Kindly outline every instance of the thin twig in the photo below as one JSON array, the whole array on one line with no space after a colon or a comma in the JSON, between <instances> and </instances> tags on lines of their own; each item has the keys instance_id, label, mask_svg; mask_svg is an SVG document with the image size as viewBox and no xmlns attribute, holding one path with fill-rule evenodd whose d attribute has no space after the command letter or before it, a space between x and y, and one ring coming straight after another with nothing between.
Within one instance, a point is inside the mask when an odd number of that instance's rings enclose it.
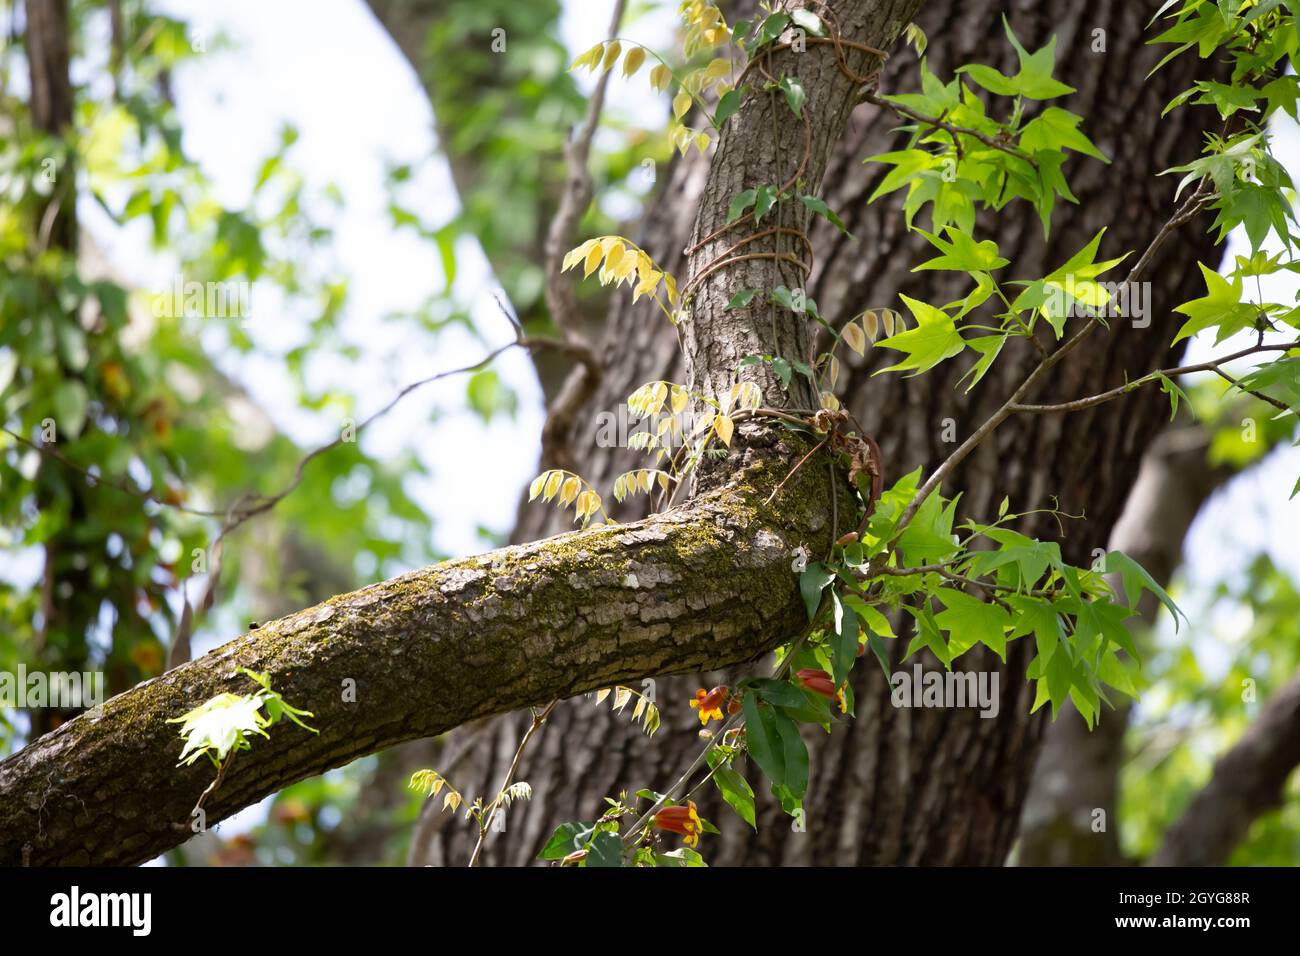
<instances>
[{"instance_id":1,"label":"thin twig","mask_svg":"<svg viewBox=\"0 0 1300 956\"><path fill-rule=\"evenodd\" d=\"M478 864L492 821L500 807L505 794L512 784L523 754L532 736L544 723L559 701L554 699L539 713L533 711L531 724L522 737L498 794L490 806L480 826L479 836L468 865L472 868Z\"/></svg>"},{"instance_id":2,"label":"thin twig","mask_svg":"<svg viewBox=\"0 0 1300 956\"><path fill-rule=\"evenodd\" d=\"M1063 346L1042 359L1002 405L932 473L907 506L895 530L895 537L904 530L925 501L972 451L985 441L1000 424L1015 413L1015 409L1039 383L1047 373L1078 347L1099 323L1097 316L1093 316ZM1157 251L1177 228L1191 219L1213 195L1205 192L1207 180L1202 179L1188 199L1161 228L1126 277L1124 285L1132 284L1145 272Z\"/></svg>"}]
</instances>

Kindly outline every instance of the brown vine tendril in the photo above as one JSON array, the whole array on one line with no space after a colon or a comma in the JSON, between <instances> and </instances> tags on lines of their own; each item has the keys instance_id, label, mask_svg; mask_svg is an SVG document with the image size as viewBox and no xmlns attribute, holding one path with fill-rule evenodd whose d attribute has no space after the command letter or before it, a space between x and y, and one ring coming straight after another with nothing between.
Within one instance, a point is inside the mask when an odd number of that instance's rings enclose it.
<instances>
[{"instance_id":1,"label":"brown vine tendril","mask_svg":"<svg viewBox=\"0 0 1300 956\"><path fill-rule=\"evenodd\" d=\"M693 276L683 290L681 299L684 303L706 277L728 265L756 259L770 259L795 265L806 275L811 274L814 257L813 245L804 230L786 226L780 226L756 232L738 241L716 255ZM882 66L889 53L868 45L844 39L832 12L822 3L817 3L823 14L830 37L805 36L804 42L829 44L834 47L837 66L843 74L855 83L866 84L874 82L880 67L868 74L860 74L849 66L844 48L853 49L879 60ZM777 251L752 252L736 256L736 250L749 243L772 236L778 241L781 235L792 235L802 242L808 252L808 261L803 261L790 254ZM800 106L799 115L804 135L802 155L793 174L777 191L777 202L786 197L796 187L806 170L812 154L812 129L806 111ZM734 84L738 89L751 71L758 71L771 86L779 84L767 67L774 53L791 48L793 44L786 42L766 46L746 65ZM686 254L690 256L728 233L753 221L757 224L755 212L749 212L716 229L687 249Z\"/></svg>"}]
</instances>

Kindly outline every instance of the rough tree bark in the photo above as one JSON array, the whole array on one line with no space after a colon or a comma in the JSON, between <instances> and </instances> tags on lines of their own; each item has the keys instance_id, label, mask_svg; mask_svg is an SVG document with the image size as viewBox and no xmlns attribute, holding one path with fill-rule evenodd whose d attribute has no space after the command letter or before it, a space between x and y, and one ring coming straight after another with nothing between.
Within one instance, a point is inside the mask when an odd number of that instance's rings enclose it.
<instances>
[{"instance_id":1,"label":"rough tree bark","mask_svg":"<svg viewBox=\"0 0 1300 956\"><path fill-rule=\"evenodd\" d=\"M859 716L829 737L813 737L807 832L797 832L769 805L754 835L707 794L703 809L725 832L709 849L710 861L737 864L997 864L1011 846L1046 718L1028 713L1033 698L1024 679L1025 649L1013 646L1006 665L976 650L961 659L963 669L1000 670L999 718L981 721L971 711L894 709L879 669L858 667L853 678ZM1063 75L1079 90L1068 102L1112 164L1080 159L1066 169L1079 204L1062 206L1047 243L1032 211L1014 205L978 223L979 235L996 238L1017 275L1045 274L1106 226L1105 254L1144 247L1171 211L1172 183L1156 174L1199 153L1202 132L1216 122L1210 111L1179 111L1160 121L1162 107L1190 82L1196 63L1180 60L1143 82L1161 52L1144 44L1147 10L1111 0L964 0L960 2L928 3L917 19L931 40L926 58L941 76L965 61L1015 67L1000 21L1004 12L1023 43L1031 49L1056 34ZM1007 494L1016 510L1059 506L1088 520L1069 523L1061 540L1067 559L1083 563L1106 544L1145 451L1168 409L1156 393L1071 417L1012 419L960 471L947 492L962 491L965 513L988 515ZM489 862L526 864L559 822L593 817L605 796L626 788L667 786L699 746L687 699L726 675L710 674L656 684L666 726L652 741L605 709L572 704L558 709L519 772L534 786L534 801L512 807L506 833L490 835ZM855 243L820 225L813 234L818 264L806 290L835 323L867 307L898 306L898 292L942 303L966 293L965 280L909 270L931 254L928 245L906 232L897 203L866 204L884 170L861 159L897 147L896 118L865 106L854 114L826 172L824 197L847 221ZM912 379L870 375L893 360L881 355L847 365L842 386L845 402L883 447L889 481L920 465L930 471L955 447L944 433L950 421L958 443L1002 401L1035 361L1031 350L1007 348L986 380L968 395L955 386L965 362ZM1055 401L1091 392L1163 364L1178 318L1168 310L1202 288L1194 260L1216 263L1218 254L1197 226L1165 245L1151 273L1150 327L1120 323L1067 361L1050 387ZM654 379L685 380L675 342L648 309L616 300L607 319L605 385L594 400L588 427L574 435L587 477L602 488L643 457L594 448L597 410L615 408L635 386ZM665 267L682 275L693 207L704 190L708 163L695 157L673 165L637 240ZM518 716L452 734L453 750L476 733L474 750L462 761L457 782L472 792L490 791L501 778L523 726ZM413 848L412 863L458 863L469 856L470 831L455 822L432 828ZM897 50L879 84L887 92L914 87L916 59ZM524 541L554 528L549 512L529 510L515 536ZM1053 521L1042 516L1021 526L1039 537L1061 537ZM1097 28L1104 31L1105 52L1093 52Z\"/></svg>"},{"instance_id":2,"label":"rough tree bark","mask_svg":"<svg viewBox=\"0 0 1300 956\"><path fill-rule=\"evenodd\" d=\"M271 624L105 703L0 763L0 863L131 863L147 859L189 835L190 809L212 771L172 767L180 745L167 721L223 690L240 690L235 664L270 672L274 685L291 703L314 711L319 736L287 725L236 758L204 808L209 825L285 785L403 740L437 734L474 719L640 677L727 665L752 658L797 634L807 623L789 558L797 542L822 552L830 546L833 511L849 514L849 489L822 469L799 470L774 504L765 500L807 449L806 440L753 420L738 426L727 468L712 471L709 489L671 513L630 524L580 532L430 568L339 597ZM726 312L723 282L708 282L697 291L693 321L708 324L708 338L686 336L692 382L709 395L729 387L731 379L714 364L802 339L803 319L788 312L754 322L746 312ZM802 129L773 115L772 99L756 96L743 105L719 143L714 175L725 182L753 173L781 182L799 155L756 145L759 139L790 144ZM806 111L823 156L810 158L805 171L813 188L851 109L854 87L824 47L821 55L777 54L782 71L801 77L808 92ZM889 47L921 0L847 0L835 8L845 37L873 47ZM726 212L716 201L701 206L698 231L707 234ZM781 280L774 262L747 270L749 280L771 287ZM782 212L793 228L806 226L806 216L792 208ZM779 383L765 382L769 402L782 402ZM872 65L855 51L848 60L860 72ZM709 251L702 248L692 269L701 270ZM356 704L349 701L347 681L355 682Z\"/></svg>"}]
</instances>

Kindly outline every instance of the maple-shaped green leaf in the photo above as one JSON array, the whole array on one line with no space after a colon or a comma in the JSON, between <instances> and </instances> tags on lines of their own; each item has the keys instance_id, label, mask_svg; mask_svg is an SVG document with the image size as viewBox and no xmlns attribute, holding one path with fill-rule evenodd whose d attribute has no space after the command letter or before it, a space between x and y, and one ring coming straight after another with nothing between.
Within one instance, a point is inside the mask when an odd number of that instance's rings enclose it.
<instances>
[{"instance_id":1,"label":"maple-shaped green leaf","mask_svg":"<svg viewBox=\"0 0 1300 956\"><path fill-rule=\"evenodd\" d=\"M1206 284L1207 294L1178 306L1173 310L1189 317L1177 333L1172 344L1176 344L1183 339L1210 328L1217 328L1216 344L1241 330L1253 327L1259 310L1257 306L1242 302L1242 277L1236 276L1231 282L1202 264L1198 263Z\"/></svg>"},{"instance_id":2,"label":"maple-shaped green leaf","mask_svg":"<svg viewBox=\"0 0 1300 956\"><path fill-rule=\"evenodd\" d=\"M987 273L1007 265L1009 261L999 255L997 244L991 240L976 241L968 234L950 226L945 229L948 240L920 229L916 230L943 254L914 267L912 271L945 270L978 273Z\"/></svg>"},{"instance_id":3,"label":"maple-shaped green leaf","mask_svg":"<svg viewBox=\"0 0 1300 956\"><path fill-rule=\"evenodd\" d=\"M1077 302L1094 309L1102 309L1110 299L1109 293L1095 280L1098 276L1124 261L1129 254L1113 259L1096 262L1096 256L1105 231L1104 227L1080 250L1067 261L1041 280L1025 283L1025 288L1012 305L1015 311L1035 310L1051 324L1059 338L1063 336L1065 323Z\"/></svg>"},{"instance_id":4,"label":"maple-shaped green leaf","mask_svg":"<svg viewBox=\"0 0 1300 956\"><path fill-rule=\"evenodd\" d=\"M994 334L970 339L966 343L981 356L959 380L959 384L969 378L969 382L964 390L968 392L975 387L988 371L998 356L1009 335L1005 334Z\"/></svg>"},{"instance_id":5,"label":"maple-shaped green leaf","mask_svg":"<svg viewBox=\"0 0 1300 956\"><path fill-rule=\"evenodd\" d=\"M967 75L977 84L996 95L1009 96L1021 96L1036 100L1045 100L1075 92L1074 88L1053 78L1056 58L1056 37L1052 37L1048 44L1031 54L1021 45L1004 15L1004 25L1006 33L1017 53L1020 68L1015 76L1007 77L990 67L978 65L965 65L956 71Z\"/></svg>"},{"instance_id":6,"label":"maple-shaped green leaf","mask_svg":"<svg viewBox=\"0 0 1300 956\"><path fill-rule=\"evenodd\" d=\"M878 345L902 352L907 356L903 361L874 373L911 370L913 376L928 370L941 362L962 352L967 345L956 329L954 318L946 312L925 303L900 294L902 300L917 322L915 327L881 340Z\"/></svg>"},{"instance_id":7,"label":"maple-shaped green leaf","mask_svg":"<svg viewBox=\"0 0 1300 956\"><path fill-rule=\"evenodd\" d=\"M899 537L898 549L906 566L918 566L945 559L956 553L959 547L957 539L952 532L955 517L956 499L945 503L939 493L933 493L924 501Z\"/></svg>"},{"instance_id":8,"label":"maple-shaped green leaf","mask_svg":"<svg viewBox=\"0 0 1300 956\"><path fill-rule=\"evenodd\" d=\"M1171 612L1177 630L1182 613L1167 593L1140 564L1120 551L1111 551L1106 556L1104 571L1108 573L1119 573L1121 578L1130 609L1136 609L1143 590L1149 591Z\"/></svg>"},{"instance_id":9,"label":"maple-shaped green leaf","mask_svg":"<svg viewBox=\"0 0 1300 956\"><path fill-rule=\"evenodd\" d=\"M1026 124L1021 134L1019 142L1020 148L1030 153L1068 149L1096 158L1107 163L1111 162L1078 128L1083 118L1059 107L1048 107L1043 113Z\"/></svg>"},{"instance_id":10,"label":"maple-shaped green leaf","mask_svg":"<svg viewBox=\"0 0 1300 956\"><path fill-rule=\"evenodd\" d=\"M1034 635L1038 659L1044 666L1059 647L1067 648L1063 653L1068 653L1068 647L1063 641L1061 623L1058 615L1048 600L1026 595L1009 595L1004 599L1016 612L1010 637L1014 638L1030 634Z\"/></svg>"},{"instance_id":11,"label":"maple-shaped green leaf","mask_svg":"<svg viewBox=\"0 0 1300 956\"><path fill-rule=\"evenodd\" d=\"M1005 662L1006 629L1011 626L1011 617L1003 607L983 601L964 592L949 588L938 588L935 595L946 609L936 615L936 623L949 633L949 648L953 660L977 644L983 644L991 649Z\"/></svg>"}]
</instances>

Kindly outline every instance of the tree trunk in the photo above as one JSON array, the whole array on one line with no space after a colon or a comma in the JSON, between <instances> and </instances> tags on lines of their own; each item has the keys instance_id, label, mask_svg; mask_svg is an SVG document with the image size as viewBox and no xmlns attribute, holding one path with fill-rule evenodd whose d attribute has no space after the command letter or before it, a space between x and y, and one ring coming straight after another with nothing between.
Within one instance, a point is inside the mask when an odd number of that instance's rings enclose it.
<instances>
[{"instance_id":1,"label":"tree trunk","mask_svg":"<svg viewBox=\"0 0 1300 956\"><path fill-rule=\"evenodd\" d=\"M881 671L859 666L853 674L858 716L829 737L810 737L812 766L805 832L798 832L769 804L754 835L704 790L702 811L724 829L708 851L709 860L735 864L1000 864L1010 848L1047 718L1028 714L1034 696L1024 677L1027 647L1012 643L1005 666L983 649L970 651L957 665L964 670L999 670L1001 705L997 719L981 719L971 710L894 709ZM1114 162L1073 161L1066 172L1079 204L1060 207L1048 242L1033 211L1017 203L978 222L979 238L995 238L1017 277L1043 275L1106 227L1105 255L1144 248L1170 213L1174 183L1155 174L1198 155L1203 131L1216 121L1210 110L1181 110L1159 120L1161 108L1191 82L1195 61L1185 57L1142 82L1163 51L1144 45L1147 10L1106 0L1056 0L1052 2L942 1L929 3L916 20L929 36L928 62L941 77L964 62L989 62L1011 72L1015 63L1000 22L1004 11L1023 44L1032 49L1056 34L1063 77L1079 89L1067 105L1085 117L1085 130ZM1130 396L1123 405L1068 416L1013 417L961 468L946 492L962 491L963 512L988 517L1006 494L1017 512L1058 505L1088 520L1068 523L1063 536L1046 515L1024 521L1021 531L1060 540L1067 560L1089 564L1120 513L1143 453L1163 420L1168 402L1157 393ZM655 685L666 727L652 740L606 709L570 703L558 709L519 772L534 787L534 801L512 807L507 832L491 834L485 859L495 863L528 863L558 823L597 815L606 795L642 787L663 789L686 767L699 746L688 699L721 678L707 675ZM897 147L896 119L867 105L856 110L825 174L824 199L845 219L856 243L821 225L812 236L818 263L806 290L834 324L868 307L899 307L898 292L941 303L966 294L966 278L909 271L933 252L919 237L907 233L897 202L865 203L885 172L861 159ZM883 355L848 362L840 380L843 400L883 447L887 483L920 465L930 471L1003 401L1036 360L1026 342L1011 342L988 377L968 395L955 385L966 363L948 363L914 379L870 375L891 361ZM1112 386L1162 364L1178 320L1169 310L1201 290L1195 259L1215 263L1218 255L1198 224L1163 247L1151 272L1150 325L1142 329L1121 320L1057 369L1049 400L1064 400ZM607 319L605 383L575 441L585 476L601 488L644 459L632 452L594 448L597 410L614 408L637 385L654 379L686 380L675 341L644 303L633 307L619 296ZM707 161L694 157L674 164L637 241L666 268L682 274L692 211L705 186ZM518 714L483 730L460 775L471 792L489 792L498 784L524 726ZM453 820L413 847L412 863L459 863L468 858L472 833ZM897 50L879 83L885 93L915 87L915 58ZM554 516L537 508L524 511L516 539L526 540L550 530ZM1093 52L1096 29L1104 29L1105 52ZM467 729L453 734L449 747L458 747Z\"/></svg>"}]
</instances>

